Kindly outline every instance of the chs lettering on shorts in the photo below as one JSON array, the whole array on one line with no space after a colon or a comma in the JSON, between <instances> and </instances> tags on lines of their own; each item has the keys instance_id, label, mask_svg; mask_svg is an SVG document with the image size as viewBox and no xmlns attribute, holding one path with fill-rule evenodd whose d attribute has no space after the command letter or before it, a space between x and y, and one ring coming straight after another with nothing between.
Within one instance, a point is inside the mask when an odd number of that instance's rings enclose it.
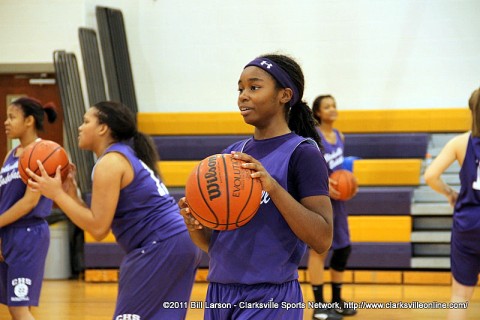
<instances>
[{"instance_id":1,"label":"chs lettering on shorts","mask_svg":"<svg viewBox=\"0 0 480 320\"><path fill-rule=\"evenodd\" d=\"M141 317L139 315L135 314L121 314L123 315L119 315L114 319L117 320L141 320Z\"/></svg>"}]
</instances>

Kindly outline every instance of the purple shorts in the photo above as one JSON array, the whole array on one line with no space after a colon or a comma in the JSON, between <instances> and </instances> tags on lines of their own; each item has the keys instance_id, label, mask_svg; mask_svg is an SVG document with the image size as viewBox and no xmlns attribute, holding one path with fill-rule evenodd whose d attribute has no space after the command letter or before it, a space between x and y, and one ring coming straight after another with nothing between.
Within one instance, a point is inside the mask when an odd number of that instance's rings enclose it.
<instances>
[{"instance_id":1,"label":"purple shorts","mask_svg":"<svg viewBox=\"0 0 480 320\"><path fill-rule=\"evenodd\" d=\"M478 281L478 275L480 271L480 247L479 236L476 234L463 234L452 230L451 247L451 268L452 274L456 281L465 286L475 286Z\"/></svg>"},{"instance_id":2,"label":"purple shorts","mask_svg":"<svg viewBox=\"0 0 480 320\"><path fill-rule=\"evenodd\" d=\"M333 239L331 249L334 250L344 248L351 245L349 230L348 221L348 214L346 213L345 204L343 201L338 201L332 200L334 224L333 229Z\"/></svg>"},{"instance_id":3,"label":"purple shorts","mask_svg":"<svg viewBox=\"0 0 480 320\"><path fill-rule=\"evenodd\" d=\"M201 258L201 251L193 244L187 230L172 237L160 242L153 241L143 247L133 250L126 255L120 266L119 287L114 319L184 319L188 308L191 292L195 279L196 270Z\"/></svg>"},{"instance_id":4,"label":"purple shorts","mask_svg":"<svg viewBox=\"0 0 480 320\"><path fill-rule=\"evenodd\" d=\"M302 292L299 284L297 280L293 280L282 284L270 284L266 283L251 285L210 283L208 288L204 314L204 320L231 320L264 319L287 320L302 320L305 306L303 302Z\"/></svg>"},{"instance_id":5,"label":"purple shorts","mask_svg":"<svg viewBox=\"0 0 480 320\"><path fill-rule=\"evenodd\" d=\"M50 239L50 232L48 223L45 221L27 226L2 228L0 232L2 251L5 261L0 263L0 303L10 306L38 306L44 273L45 265Z\"/></svg>"}]
</instances>

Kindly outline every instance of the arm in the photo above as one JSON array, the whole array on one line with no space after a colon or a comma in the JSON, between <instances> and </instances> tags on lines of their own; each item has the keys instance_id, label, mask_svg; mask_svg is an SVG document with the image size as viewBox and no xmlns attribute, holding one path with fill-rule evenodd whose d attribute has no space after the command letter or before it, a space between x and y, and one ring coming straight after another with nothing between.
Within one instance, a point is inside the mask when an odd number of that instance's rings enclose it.
<instances>
[{"instance_id":1,"label":"arm","mask_svg":"<svg viewBox=\"0 0 480 320\"><path fill-rule=\"evenodd\" d=\"M255 171L251 177L260 179L263 190L267 192L273 202L297 237L319 253L325 252L331 245L333 234L333 216L331 203L329 197L325 195L311 196L302 198L300 202L293 198L288 191L278 184L276 180L272 178L259 161L246 154L236 152L233 157L248 162L241 165Z\"/></svg>"},{"instance_id":2,"label":"arm","mask_svg":"<svg viewBox=\"0 0 480 320\"><path fill-rule=\"evenodd\" d=\"M180 208L180 213L183 217L191 238L195 245L196 245L202 250L207 253L209 247L212 230L201 225L199 221L194 218L190 213L188 205L184 196L179 200L178 205Z\"/></svg>"},{"instance_id":3,"label":"arm","mask_svg":"<svg viewBox=\"0 0 480 320\"><path fill-rule=\"evenodd\" d=\"M455 204L458 194L455 190L446 183L444 181L441 176L450 165L457 159L462 165L466 150L469 136L469 132L455 137L447 143L439 154L425 171L424 176L425 182L435 191L446 196L449 202L452 206Z\"/></svg>"},{"instance_id":4,"label":"arm","mask_svg":"<svg viewBox=\"0 0 480 320\"><path fill-rule=\"evenodd\" d=\"M133 171L128 160L118 153L108 153L99 160L96 165L93 178L92 199L90 208L85 207L79 202L78 197L74 198L65 192L62 188L60 177L60 171L58 168L55 178L50 178L40 164L42 176L38 176L29 171L30 175L35 182L29 182L29 186L56 202L63 212L78 226L82 229L88 232L97 240L101 240L108 235L115 212L121 188L127 185L125 176L129 169L133 178Z\"/></svg>"},{"instance_id":5,"label":"arm","mask_svg":"<svg viewBox=\"0 0 480 320\"><path fill-rule=\"evenodd\" d=\"M300 203L293 198L290 194L275 181L274 186L268 192L272 200L290 227L297 237L306 243L318 253L322 253L326 251L330 248L333 236L333 212L330 200L328 196L314 196L303 198Z\"/></svg>"},{"instance_id":6,"label":"arm","mask_svg":"<svg viewBox=\"0 0 480 320\"><path fill-rule=\"evenodd\" d=\"M38 203L40 199L40 195L33 192L27 188L26 188L24 196L20 199L10 208L0 215L0 227L3 227L16 221L22 217L28 214ZM3 164L7 160L10 155L16 149L12 149L6 155Z\"/></svg>"},{"instance_id":7,"label":"arm","mask_svg":"<svg viewBox=\"0 0 480 320\"><path fill-rule=\"evenodd\" d=\"M38 203L40 199L41 195L32 191L27 187L24 196L20 199L12 206L1 215L0 216L0 227L3 227L16 221L26 215L33 210Z\"/></svg>"}]
</instances>

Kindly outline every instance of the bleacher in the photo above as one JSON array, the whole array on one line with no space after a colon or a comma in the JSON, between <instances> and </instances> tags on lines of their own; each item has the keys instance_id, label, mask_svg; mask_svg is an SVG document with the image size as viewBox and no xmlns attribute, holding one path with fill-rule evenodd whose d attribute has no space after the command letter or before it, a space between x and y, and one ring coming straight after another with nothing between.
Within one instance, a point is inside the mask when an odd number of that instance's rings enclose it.
<instances>
[{"instance_id":1,"label":"bleacher","mask_svg":"<svg viewBox=\"0 0 480 320\"><path fill-rule=\"evenodd\" d=\"M470 115L467 109L424 109L418 110L386 110L340 111L337 128L345 134L346 144L345 155L361 158L353 162L353 171L359 182L359 193L347 203L352 244L352 253L346 274L346 282L367 283L450 283L448 256L449 252L449 231L452 211L445 199L425 186L422 176L427 152L435 156L451 134L467 131L470 125ZM202 159L209 155L221 152L227 145L252 135L252 127L245 124L239 113L138 113L139 130L151 135L158 149L161 159L159 166L164 180L172 195L177 199L183 196L185 182L193 167ZM85 280L90 281L116 281L116 273L123 254L111 235L102 242L96 242L86 234L85 253ZM208 256L205 254L197 280L204 280L208 271ZM307 260L305 255L299 271L301 281L308 281L308 275L305 269ZM447 181L455 181L457 168L452 168Z\"/></svg>"}]
</instances>

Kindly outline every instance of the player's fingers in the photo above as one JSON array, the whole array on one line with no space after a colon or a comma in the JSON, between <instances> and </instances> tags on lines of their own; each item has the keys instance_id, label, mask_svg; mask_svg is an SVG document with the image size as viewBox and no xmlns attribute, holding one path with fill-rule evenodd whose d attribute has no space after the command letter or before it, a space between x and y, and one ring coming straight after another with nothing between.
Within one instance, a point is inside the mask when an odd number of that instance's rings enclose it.
<instances>
[{"instance_id":1,"label":"player's fingers","mask_svg":"<svg viewBox=\"0 0 480 320\"><path fill-rule=\"evenodd\" d=\"M69 163L68 166L68 175L70 175L74 177L76 174L76 170L77 170L75 165L73 163Z\"/></svg>"},{"instance_id":2,"label":"player's fingers","mask_svg":"<svg viewBox=\"0 0 480 320\"><path fill-rule=\"evenodd\" d=\"M31 179L30 178L27 182L29 188L34 192L39 192L39 186L38 182L35 181Z\"/></svg>"},{"instance_id":3,"label":"player's fingers","mask_svg":"<svg viewBox=\"0 0 480 320\"><path fill-rule=\"evenodd\" d=\"M36 181L41 178L39 177L41 176L39 176L32 171L28 168L26 168L26 172L30 178Z\"/></svg>"},{"instance_id":4,"label":"player's fingers","mask_svg":"<svg viewBox=\"0 0 480 320\"><path fill-rule=\"evenodd\" d=\"M61 165L59 165L56 170L55 179L56 177L56 179L61 177Z\"/></svg>"},{"instance_id":5,"label":"player's fingers","mask_svg":"<svg viewBox=\"0 0 480 320\"><path fill-rule=\"evenodd\" d=\"M177 204L179 207L180 208L187 208L188 206L186 200L186 199L187 198L184 197L180 198Z\"/></svg>"},{"instance_id":6,"label":"player's fingers","mask_svg":"<svg viewBox=\"0 0 480 320\"><path fill-rule=\"evenodd\" d=\"M232 151L232 156L236 159L238 159L244 161L248 163L259 163L258 160L257 160L251 156L245 153L234 151Z\"/></svg>"},{"instance_id":7,"label":"player's fingers","mask_svg":"<svg viewBox=\"0 0 480 320\"><path fill-rule=\"evenodd\" d=\"M41 173L42 178L44 176L48 176L48 174L45 169L41 161L39 160L37 160L37 164L39 169Z\"/></svg>"}]
</instances>

